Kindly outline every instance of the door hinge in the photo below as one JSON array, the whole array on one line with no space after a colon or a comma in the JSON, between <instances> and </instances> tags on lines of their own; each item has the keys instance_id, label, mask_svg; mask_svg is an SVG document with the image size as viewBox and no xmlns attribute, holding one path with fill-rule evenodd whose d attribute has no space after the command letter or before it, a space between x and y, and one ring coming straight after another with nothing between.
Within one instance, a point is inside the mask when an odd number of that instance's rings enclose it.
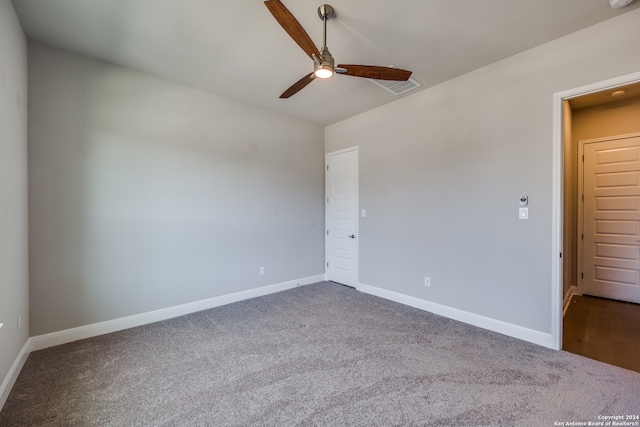
<instances>
[{"instance_id":1,"label":"door hinge","mask_svg":"<svg viewBox=\"0 0 640 427\"><path fill-rule=\"evenodd\" d=\"M562 252L560 252L559 257L562 258Z\"/></svg>"},{"instance_id":2,"label":"door hinge","mask_svg":"<svg viewBox=\"0 0 640 427\"><path fill-rule=\"evenodd\" d=\"M584 273L581 273L581 278L584 278Z\"/></svg>"},{"instance_id":3,"label":"door hinge","mask_svg":"<svg viewBox=\"0 0 640 427\"><path fill-rule=\"evenodd\" d=\"M582 194L581 199L582 197L582 201L584 201L584 194Z\"/></svg>"},{"instance_id":4,"label":"door hinge","mask_svg":"<svg viewBox=\"0 0 640 427\"><path fill-rule=\"evenodd\" d=\"M584 240L584 235L582 232L581 236L581 240Z\"/></svg>"},{"instance_id":5,"label":"door hinge","mask_svg":"<svg viewBox=\"0 0 640 427\"><path fill-rule=\"evenodd\" d=\"M329 266L329 262L327 262L326 266L327 264L327 269Z\"/></svg>"},{"instance_id":6,"label":"door hinge","mask_svg":"<svg viewBox=\"0 0 640 427\"><path fill-rule=\"evenodd\" d=\"M582 154L582 160L584 163L585 158L584 154L583 156Z\"/></svg>"},{"instance_id":7,"label":"door hinge","mask_svg":"<svg viewBox=\"0 0 640 427\"><path fill-rule=\"evenodd\" d=\"M329 171L329 165L326 166L327 171Z\"/></svg>"},{"instance_id":8,"label":"door hinge","mask_svg":"<svg viewBox=\"0 0 640 427\"><path fill-rule=\"evenodd\" d=\"M327 202L328 204L330 200L328 196L327 198Z\"/></svg>"},{"instance_id":9,"label":"door hinge","mask_svg":"<svg viewBox=\"0 0 640 427\"><path fill-rule=\"evenodd\" d=\"M327 236L329 236L329 230L327 230L326 233Z\"/></svg>"}]
</instances>

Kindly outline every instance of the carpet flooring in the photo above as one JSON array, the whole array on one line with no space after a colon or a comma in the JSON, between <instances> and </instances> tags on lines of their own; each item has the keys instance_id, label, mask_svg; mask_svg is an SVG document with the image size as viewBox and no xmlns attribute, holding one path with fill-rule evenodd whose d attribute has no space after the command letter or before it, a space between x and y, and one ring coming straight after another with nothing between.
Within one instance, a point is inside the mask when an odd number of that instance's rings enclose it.
<instances>
[{"instance_id":1,"label":"carpet flooring","mask_svg":"<svg viewBox=\"0 0 640 427\"><path fill-rule=\"evenodd\" d=\"M557 426L600 421L605 416L629 416L631 423L640 412L640 374L569 353L555 351L365 294L333 283L318 283L140 327L109 334L31 353L0 415L0 426L337 426Z\"/></svg>"}]
</instances>

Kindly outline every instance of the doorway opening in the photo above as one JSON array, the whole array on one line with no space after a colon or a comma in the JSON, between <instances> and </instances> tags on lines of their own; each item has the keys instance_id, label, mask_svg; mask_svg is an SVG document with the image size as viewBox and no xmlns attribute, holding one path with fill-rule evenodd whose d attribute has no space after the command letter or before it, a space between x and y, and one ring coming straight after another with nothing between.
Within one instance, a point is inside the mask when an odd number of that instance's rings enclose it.
<instances>
[{"instance_id":1,"label":"doorway opening","mask_svg":"<svg viewBox=\"0 0 640 427\"><path fill-rule=\"evenodd\" d=\"M581 282L583 278L582 252L581 248L583 231L579 219L583 209L582 194L578 184L582 184L579 174L582 158L579 141L590 140L640 132L640 121L636 119L640 113L640 72L554 94L554 238L553 253L554 257L553 274L553 316L552 320L554 344L558 350L563 349L563 338L564 316L570 304L577 302L582 294ZM597 335L588 335L593 338Z\"/></svg>"}]
</instances>

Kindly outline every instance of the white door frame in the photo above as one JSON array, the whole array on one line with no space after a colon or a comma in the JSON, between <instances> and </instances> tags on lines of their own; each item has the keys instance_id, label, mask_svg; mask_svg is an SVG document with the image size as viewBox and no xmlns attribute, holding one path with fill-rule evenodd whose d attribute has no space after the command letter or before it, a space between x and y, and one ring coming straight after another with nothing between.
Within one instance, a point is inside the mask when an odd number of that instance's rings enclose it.
<instances>
[{"instance_id":1,"label":"white door frame","mask_svg":"<svg viewBox=\"0 0 640 427\"><path fill-rule=\"evenodd\" d=\"M592 93L615 88L621 86L640 82L640 71L622 76L559 92L555 93L553 97L553 177L552 200L552 246L551 250L552 262L551 329L552 343L554 349L561 350L562 346L562 313L563 309L562 262L560 255L563 250L563 195L564 173L563 169L564 145L563 112L563 101Z\"/></svg>"},{"instance_id":2,"label":"white door frame","mask_svg":"<svg viewBox=\"0 0 640 427\"><path fill-rule=\"evenodd\" d=\"M354 151L356 155L355 193L355 235L357 236L354 247L354 251L356 260L355 266L356 270L356 285L359 285L359 240L360 236L359 229L359 160L359 147L357 146L347 148L327 153L325 153L325 200L328 196L328 192L326 187L327 179L326 173L329 162L328 160L330 156L342 154L347 152ZM326 231L325 232L325 280L328 280L327 265L330 257L328 243L327 245ZM329 222L328 206L325 201L325 231L328 230Z\"/></svg>"}]
</instances>

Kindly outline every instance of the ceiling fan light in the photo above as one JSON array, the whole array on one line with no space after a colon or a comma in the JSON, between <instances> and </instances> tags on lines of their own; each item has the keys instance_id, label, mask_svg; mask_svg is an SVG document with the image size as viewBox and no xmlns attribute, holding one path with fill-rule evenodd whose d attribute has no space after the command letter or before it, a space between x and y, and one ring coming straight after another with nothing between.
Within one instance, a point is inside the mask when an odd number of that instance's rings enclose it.
<instances>
[{"instance_id":1,"label":"ceiling fan light","mask_svg":"<svg viewBox=\"0 0 640 427\"><path fill-rule=\"evenodd\" d=\"M332 67L322 64L318 66L315 69L314 73L316 77L322 79L326 79L330 78L334 75L334 71Z\"/></svg>"}]
</instances>

